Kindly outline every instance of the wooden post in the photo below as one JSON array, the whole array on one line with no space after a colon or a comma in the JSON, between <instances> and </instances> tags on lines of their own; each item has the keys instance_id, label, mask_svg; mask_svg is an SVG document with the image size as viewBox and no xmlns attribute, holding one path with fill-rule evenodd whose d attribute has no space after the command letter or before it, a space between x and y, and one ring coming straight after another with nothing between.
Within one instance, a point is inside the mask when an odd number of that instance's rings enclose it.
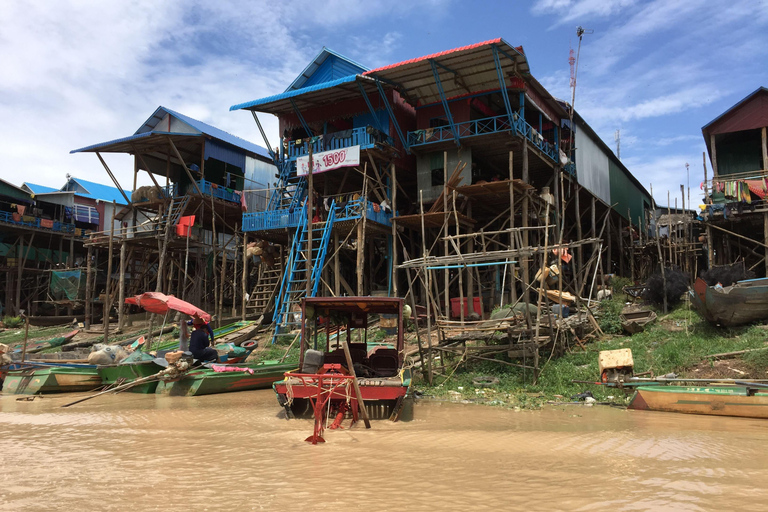
<instances>
[{"instance_id":1,"label":"wooden post","mask_svg":"<svg viewBox=\"0 0 768 512\"><path fill-rule=\"evenodd\" d=\"M119 280L118 321L117 332L121 332L124 324L125 282L126 264L127 266L126 257L126 251L125 240L124 236L120 246L120 275Z\"/></svg>"},{"instance_id":2,"label":"wooden post","mask_svg":"<svg viewBox=\"0 0 768 512\"><path fill-rule=\"evenodd\" d=\"M632 226L632 220L630 208L627 209L629 222L628 224L629 232L630 254L630 267L631 279L634 285L636 276L635 275L635 247L633 234L634 230Z\"/></svg>"},{"instance_id":3,"label":"wooden post","mask_svg":"<svg viewBox=\"0 0 768 512\"><path fill-rule=\"evenodd\" d=\"M673 264L672 240L672 235L671 214L670 193L668 190L668 205L667 212L669 225L668 223L668 233L667 242L669 251L669 260L670 264Z\"/></svg>"},{"instance_id":4,"label":"wooden post","mask_svg":"<svg viewBox=\"0 0 768 512\"><path fill-rule=\"evenodd\" d=\"M431 292L430 289L430 274L426 267L426 259L427 255L424 218L423 197L423 191L419 190L421 225L423 265L423 271L425 275L425 293L427 320L427 375L430 386L433 382L432 361L432 348L431 325L431 301L429 296ZM414 309L413 313L415 316L416 312Z\"/></svg>"},{"instance_id":5,"label":"wooden post","mask_svg":"<svg viewBox=\"0 0 768 512\"><path fill-rule=\"evenodd\" d=\"M523 299L526 304L530 303L529 285L530 279L530 270L528 257L522 255L523 291ZM529 174L527 146L527 139L523 137L522 160L522 181L528 185L530 181ZM526 190L523 195L522 210L522 227L526 228L529 227L529 194ZM523 229L523 244L525 248L529 247L529 229Z\"/></svg>"},{"instance_id":6,"label":"wooden post","mask_svg":"<svg viewBox=\"0 0 768 512\"><path fill-rule=\"evenodd\" d=\"M390 164L391 182L391 193L392 205L391 203L392 215L391 225L392 231L392 273L391 277L392 285L392 296L398 297L399 293L396 268L398 263L397 242L396 219L395 221L397 202L397 192L396 169L394 162Z\"/></svg>"},{"instance_id":7,"label":"wooden post","mask_svg":"<svg viewBox=\"0 0 768 512\"><path fill-rule=\"evenodd\" d=\"M464 279L463 281L464 271L463 267L458 269L459 288L460 320L463 327L465 319L464 294ZM456 202L456 191L452 190L452 203L456 225L455 233L457 237L460 233ZM459 256L461 256L461 246L463 242L457 238ZM471 303L469 307L470 314L474 314L474 307ZM471 267L470 272L471 274Z\"/></svg>"},{"instance_id":8,"label":"wooden post","mask_svg":"<svg viewBox=\"0 0 768 512\"><path fill-rule=\"evenodd\" d=\"M27 348L28 338L29 322L29 318L27 314L23 314L22 316L24 317L25 323L25 328L23 345L21 361L23 363L25 360Z\"/></svg>"},{"instance_id":9,"label":"wooden post","mask_svg":"<svg viewBox=\"0 0 768 512\"><path fill-rule=\"evenodd\" d=\"M363 419L366 429L370 429L371 427L370 421L365 407L365 403L361 394L358 381L355 372L347 341L343 341L342 345L347 363L348 370L351 376L360 414Z\"/></svg>"},{"instance_id":10,"label":"wooden post","mask_svg":"<svg viewBox=\"0 0 768 512\"><path fill-rule=\"evenodd\" d=\"M242 248L243 254L243 272L241 282L241 293L242 297L241 310L241 320L246 321L246 309L247 305L246 294L248 293L247 288L248 278L249 274L247 252L248 236L248 232L243 232L243 244Z\"/></svg>"},{"instance_id":11,"label":"wooden post","mask_svg":"<svg viewBox=\"0 0 768 512\"><path fill-rule=\"evenodd\" d=\"M661 267L661 271L663 286L663 313L667 314L668 310L667 303L667 289L666 276L665 263L663 260L663 255L660 242L659 229L659 224L658 219L655 224L656 228L655 233L657 241L657 248L659 256L659 260ZM655 201L653 198L653 194L652 183L650 189L652 200L655 205Z\"/></svg>"},{"instance_id":12,"label":"wooden post","mask_svg":"<svg viewBox=\"0 0 768 512\"><path fill-rule=\"evenodd\" d=\"M108 247L108 252L107 271L105 291L105 299L103 305L103 327L104 337L103 342L108 344L109 330L109 320L112 301L111 284L113 256L114 223L116 204L113 199L110 227L110 231Z\"/></svg>"},{"instance_id":13,"label":"wooden post","mask_svg":"<svg viewBox=\"0 0 768 512\"><path fill-rule=\"evenodd\" d=\"M761 130L761 138L763 169L763 171L768 171L768 151L767 130L765 126Z\"/></svg>"},{"instance_id":14,"label":"wooden post","mask_svg":"<svg viewBox=\"0 0 768 512\"><path fill-rule=\"evenodd\" d=\"M713 172L713 179L716 179L718 177L718 173L717 156L715 140L715 135L711 133L710 138L711 156Z\"/></svg>"},{"instance_id":15,"label":"wooden post","mask_svg":"<svg viewBox=\"0 0 768 512\"><path fill-rule=\"evenodd\" d=\"M514 175L513 171L514 163L514 152L510 150L509 155L508 169L509 175L509 184L510 226L510 251L516 248L515 238L516 234L514 230L515 226L515 208L514 185ZM515 264L511 262L509 266L510 278L510 299L512 303L516 302L516 291L515 268ZM503 300L504 289L501 290ZM473 273L469 272L470 276ZM495 289L495 282L494 284L494 291ZM493 305L495 306L495 300Z\"/></svg>"},{"instance_id":16,"label":"wooden post","mask_svg":"<svg viewBox=\"0 0 768 512\"><path fill-rule=\"evenodd\" d=\"M764 244L768 246L768 210L763 215L764 227L763 225ZM765 268L766 276L768 276L768 247L764 247L765 264Z\"/></svg>"},{"instance_id":17,"label":"wooden post","mask_svg":"<svg viewBox=\"0 0 768 512\"><path fill-rule=\"evenodd\" d=\"M338 297L340 294L341 283L340 268L339 255L340 251L339 242L339 237L338 232L333 232L333 242L335 250L334 249L333 260L334 284L334 295Z\"/></svg>"},{"instance_id":18,"label":"wooden post","mask_svg":"<svg viewBox=\"0 0 768 512\"><path fill-rule=\"evenodd\" d=\"M357 257L356 261L357 267L357 295L360 296L364 295L364 273L365 263L364 259L365 237L365 228L367 213L367 207L368 201L367 194L368 190L367 185L367 162L364 167L362 192L361 197L361 201L362 219L358 222L357 231L357 242L356 253Z\"/></svg>"},{"instance_id":19,"label":"wooden post","mask_svg":"<svg viewBox=\"0 0 768 512\"><path fill-rule=\"evenodd\" d=\"M449 236L448 227L448 221L449 217L447 201L447 197L448 191L447 187L448 175L447 171L448 161L448 152L444 150L444 162L443 175L444 179L443 183L444 189L442 194L443 198L444 223L441 231L444 235L443 254L448 257L448 243L447 236ZM446 268L443 272L444 278L443 296L444 302L444 312L445 318L450 318L450 305L449 288L450 270Z\"/></svg>"},{"instance_id":20,"label":"wooden post","mask_svg":"<svg viewBox=\"0 0 768 512\"><path fill-rule=\"evenodd\" d=\"M92 319L92 312L93 308L91 292L92 282L92 270L93 248L90 244L87 249L86 276L85 305L85 314L84 325L86 330L89 330Z\"/></svg>"},{"instance_id":21,"label":"wooden post","mask_svg":"<svg viewBox=\"0 0 768 512\"><path fill-rule=\"evenodd\" d=\"M221 327L223 319L223 303L224 287L226 275L227 259L227 255L226 244L222 246L221 255L221 270L219 282L218 307L217 306L218 315L218 319L217 326Z\"/></svg>"},{"instance_id":22,"label":"wooden post","mask_svg":"<svg viewBox=\"0 0 768 512\"><path fill-rule=\"evenodd\" d=\"M580 191L581 187L578 183L574 183L575 193L575 207L576 213L575 217L577 238L579 241L583 239L582 222L582 214L580 206ZM576 285L576 289L581 289L582 275L581 275L583 256L582 246L580 245L576 248L575 261L575 265L571 266Z\"/></svg>"},{"instance_id":23,"label":"wooden post","mask_svg":"<svg viewBox=\"0 0 768 512\"><path fill-rule=\"evenodd\" d=\"M623 221L621 216L619 214L618 221L618 231L619 253L619 272L622 277L625 277L624 246L624 242Z\"/></svg>"}]
</instances>

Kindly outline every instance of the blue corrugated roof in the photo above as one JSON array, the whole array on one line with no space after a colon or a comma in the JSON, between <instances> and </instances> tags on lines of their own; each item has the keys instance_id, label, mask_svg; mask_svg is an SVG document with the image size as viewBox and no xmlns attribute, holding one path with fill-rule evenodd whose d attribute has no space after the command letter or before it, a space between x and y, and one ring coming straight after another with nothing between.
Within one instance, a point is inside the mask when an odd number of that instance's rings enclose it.
<instances>
[{"instance_id":1,"label":"blue corrugated roof","mask_svg":"<svg viewBox=\"0 0 768 512\"><path fill-rule=\"evenodd\" d=\"M369 70L369 69L354 61L325 47L323 47L316 57L310 62L302 72L289 86L285 92L296 90L321 83L326 81L344 77L354 74L362 73ZM330 69L321 69L329 67L328 58L335 62L330 62ZM319 69L322 76L317 76Z\"/></svg>"},{"instance_id":2,"label":"blue corrugated roof","mask_svg":"<svg viewBox=\"0 0 768 512\"><path fill-rule=\"evenodd\" d=\"M266 149L262 147L203 122L192 118L161 106L158 108L164 110L198 130L205 134L235 146L271 160L271 157Z\"/></svg>"},{"instance_id":3,"label":"blue corrugated roof","mask_svg":"<svg viewBox=\"0 0 768 512\"><path fill-rule=\"evenodd\" d=\"M296 90L289 91L264 98L231 106L230 111L242 109L246 109L270 103L277 101L295 97L311 92L320 90L329 89L347 83L355 81L359 75L351 75L346 77Z\"/></svg>"},{"instance_id":4,"label":"blue corrugated roof","mask_svg":"<svg viewBox=\"0 0 768 512\"><path fill-rule=\"evenodd\" d=\"M125 199L117 188L110 186L73 177L69 179L76 182L87 190L88 193L80 191L75 191L75 195L86 197L93 199L97 199L110 202L114 200L117 204L126 204ZM131 193L126 190L127 195ZM61 188L64 189L67 185Z\"/></svg>"},{"instance_id":5,"label":"blue corrugated roof","mask_svg":"<svg viewBox=\"0 0 768 512\"><path fill-rule=\"evenodd\" d=\"M194 133L180 133L155 130L140 132L141 130L149 125L153 118L159 121L163 116L157 116L158 112L162 111L167 113L187 124L193 128L204 134L222 141L244 150L266 158L271 160L269 153L266 149L208 124L189 117L164 107L160 106L139 129L133 135L88 146L70 151L72 153L95 151L104 148L114 145L128 142L156 135L172 135L193 137L198 135Z\"/></svg>"},{"instance_id":6,"label":"blue corrugated roof","mask_svg":"<svg viewBox=\"0 0 768 512\"><path fill-rule=\"evenodd\" d=\"M33 194L40 194L61 191L58 189L46 186L35 184L28 182L24 182L23 185L25 185L31 190Z\"/></svg>"}]
</instances>

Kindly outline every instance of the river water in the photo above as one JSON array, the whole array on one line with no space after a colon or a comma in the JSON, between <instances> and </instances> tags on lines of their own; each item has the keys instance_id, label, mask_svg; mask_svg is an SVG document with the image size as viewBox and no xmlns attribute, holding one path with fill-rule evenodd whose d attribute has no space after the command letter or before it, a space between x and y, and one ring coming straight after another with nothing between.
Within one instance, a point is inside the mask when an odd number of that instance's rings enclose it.
<instances>
[{"instance_id":1,"label":"river water","mask_svg":"<svg viewBox=\"0 0 768 512\"><path fill-rule=\"evenodd\" d=\"M302 441L312 432L311 420L286 420L271 390L196 397L159 397L127 393L105 396L63 410L60 406L76 396L49 396L30 402L18 402L14 396L0 396L0 510L132 510L186 511L191 510L585 510L768 510L768 425L765 421L624 410L610 407L556 406L537 411L517 411L476 405L418 401L400 422L374 421L371 431L358 424L350 430L326 431L327 444L314 446Z\"/></svg>"}]
</instances>

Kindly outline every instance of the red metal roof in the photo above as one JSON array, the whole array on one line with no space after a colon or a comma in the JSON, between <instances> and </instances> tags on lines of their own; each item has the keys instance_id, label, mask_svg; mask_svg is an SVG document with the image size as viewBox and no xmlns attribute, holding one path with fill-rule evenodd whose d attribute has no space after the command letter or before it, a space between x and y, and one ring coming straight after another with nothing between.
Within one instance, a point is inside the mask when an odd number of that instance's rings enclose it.
<instances>
[{"instance_id":1,"label":"red metal roof","mask_svg":"<svg viewBox=\"0 0 768 512\"><path fill-rule=\"evenodd\" d=\"M373 69L362 74L368 75L380 72L385 70L419 62L449 55L454 53L461 52L491 45L492 44L498 44L503 42L502 38L497 38L495 39L469 45L424 56Z\"/></svg>"},{"instance_id":2,"label":"red metal roof","mask_svg":"<svg viewBox=\"0 0 768 512\"><path fill-rule=\"evenodd\" d=\"M509 87L512 77L526 77L530 75L530 68L521 48L515 48L501 38L490 40L421 57L367 71L364 76L374 77L395 85L411 104L418 106L433 104L441 102L441 95L434 76L432 63L437 64L441 84L446 98L450 99L500 89L499 78L494 57L493 47L498 48L502 74Z\"/></svg>"}]
</instances>

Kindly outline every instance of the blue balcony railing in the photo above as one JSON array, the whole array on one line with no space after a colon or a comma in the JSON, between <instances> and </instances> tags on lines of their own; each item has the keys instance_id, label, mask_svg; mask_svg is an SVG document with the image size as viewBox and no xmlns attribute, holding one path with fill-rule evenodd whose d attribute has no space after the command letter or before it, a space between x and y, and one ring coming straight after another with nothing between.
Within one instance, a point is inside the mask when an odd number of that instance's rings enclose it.
<instances>
[{"instance_id":1,"label":"blue balcony railing","mask_svg":"<svg viewBox=\"0 0 768 512\"><path fill-rule=\"evenodd\" d=\"M304 214L300 207L293 210L278 210L248 213L243 214L242 223L242 230L248 232L287 228L297 228ZM362 217L363 207L365 206L367 220L391 227L392 214L383 211L372 203L359 199L339 204L337 202L336 209L335 222L358 219Z\"/></svg>"},{"instance_id":2,"label":"blue balcony railing","mask_svg":"<svg viewBox=\"0 0 768 512\"><path fill-rule=\"evenodd\" d=\"M202 194L207 195L211 195L216 198L231 202L237 203L241 202L240 192L232 189L217 185L203 179L197 181L198 186Z\"/></svg>"},{"instance_id":3,"label":"blue balcony railing","mask_svg":"<svg viewBox=\"0 0 768 512\"><path fill-rule=\"evenodd\" d=\"M458 123L454 125L459 138L466 138L508 131L513 131L517 134L525 137L536 147L554 161L558 161L557 151L554 145L548 142L529 124L515 113L511 125L508 116L504 115ZM407 133L410 147L454 140L454 129L449 125L435 128L422 129Z\"/></svg>"},{"instance_id":4,"label":"blue balcony railing","mask_svg":"<svg viewBox=\"0 0 768 512\"><path fill-rule=\"evenodd\" d=\"M74 234L77 236L84 236L82 230L76 228L72 224L46 220L35 217L25 216L18 216L20 220L15 220L13 214L9 212L0 211L0 222L14 225L34 228L69 234Z\"/></svg>"},{"instance_id":5,"label":"blue balcony railing","mask_svg":"<svg viewBox=\"0 0 768 512\"><path fill-rule=\"evenodd\" d=\"M312 142L313 153L345 148L359 145L363 149L370 149L378 142L385 142L391 145L393 144L393 139L380 131L369 127L362 127L311 138ZM300 156L306 156L308 153L308 139L302 139L288 141L286 152L287 158L294 159Z\"/></svg>"}]
</instances>

